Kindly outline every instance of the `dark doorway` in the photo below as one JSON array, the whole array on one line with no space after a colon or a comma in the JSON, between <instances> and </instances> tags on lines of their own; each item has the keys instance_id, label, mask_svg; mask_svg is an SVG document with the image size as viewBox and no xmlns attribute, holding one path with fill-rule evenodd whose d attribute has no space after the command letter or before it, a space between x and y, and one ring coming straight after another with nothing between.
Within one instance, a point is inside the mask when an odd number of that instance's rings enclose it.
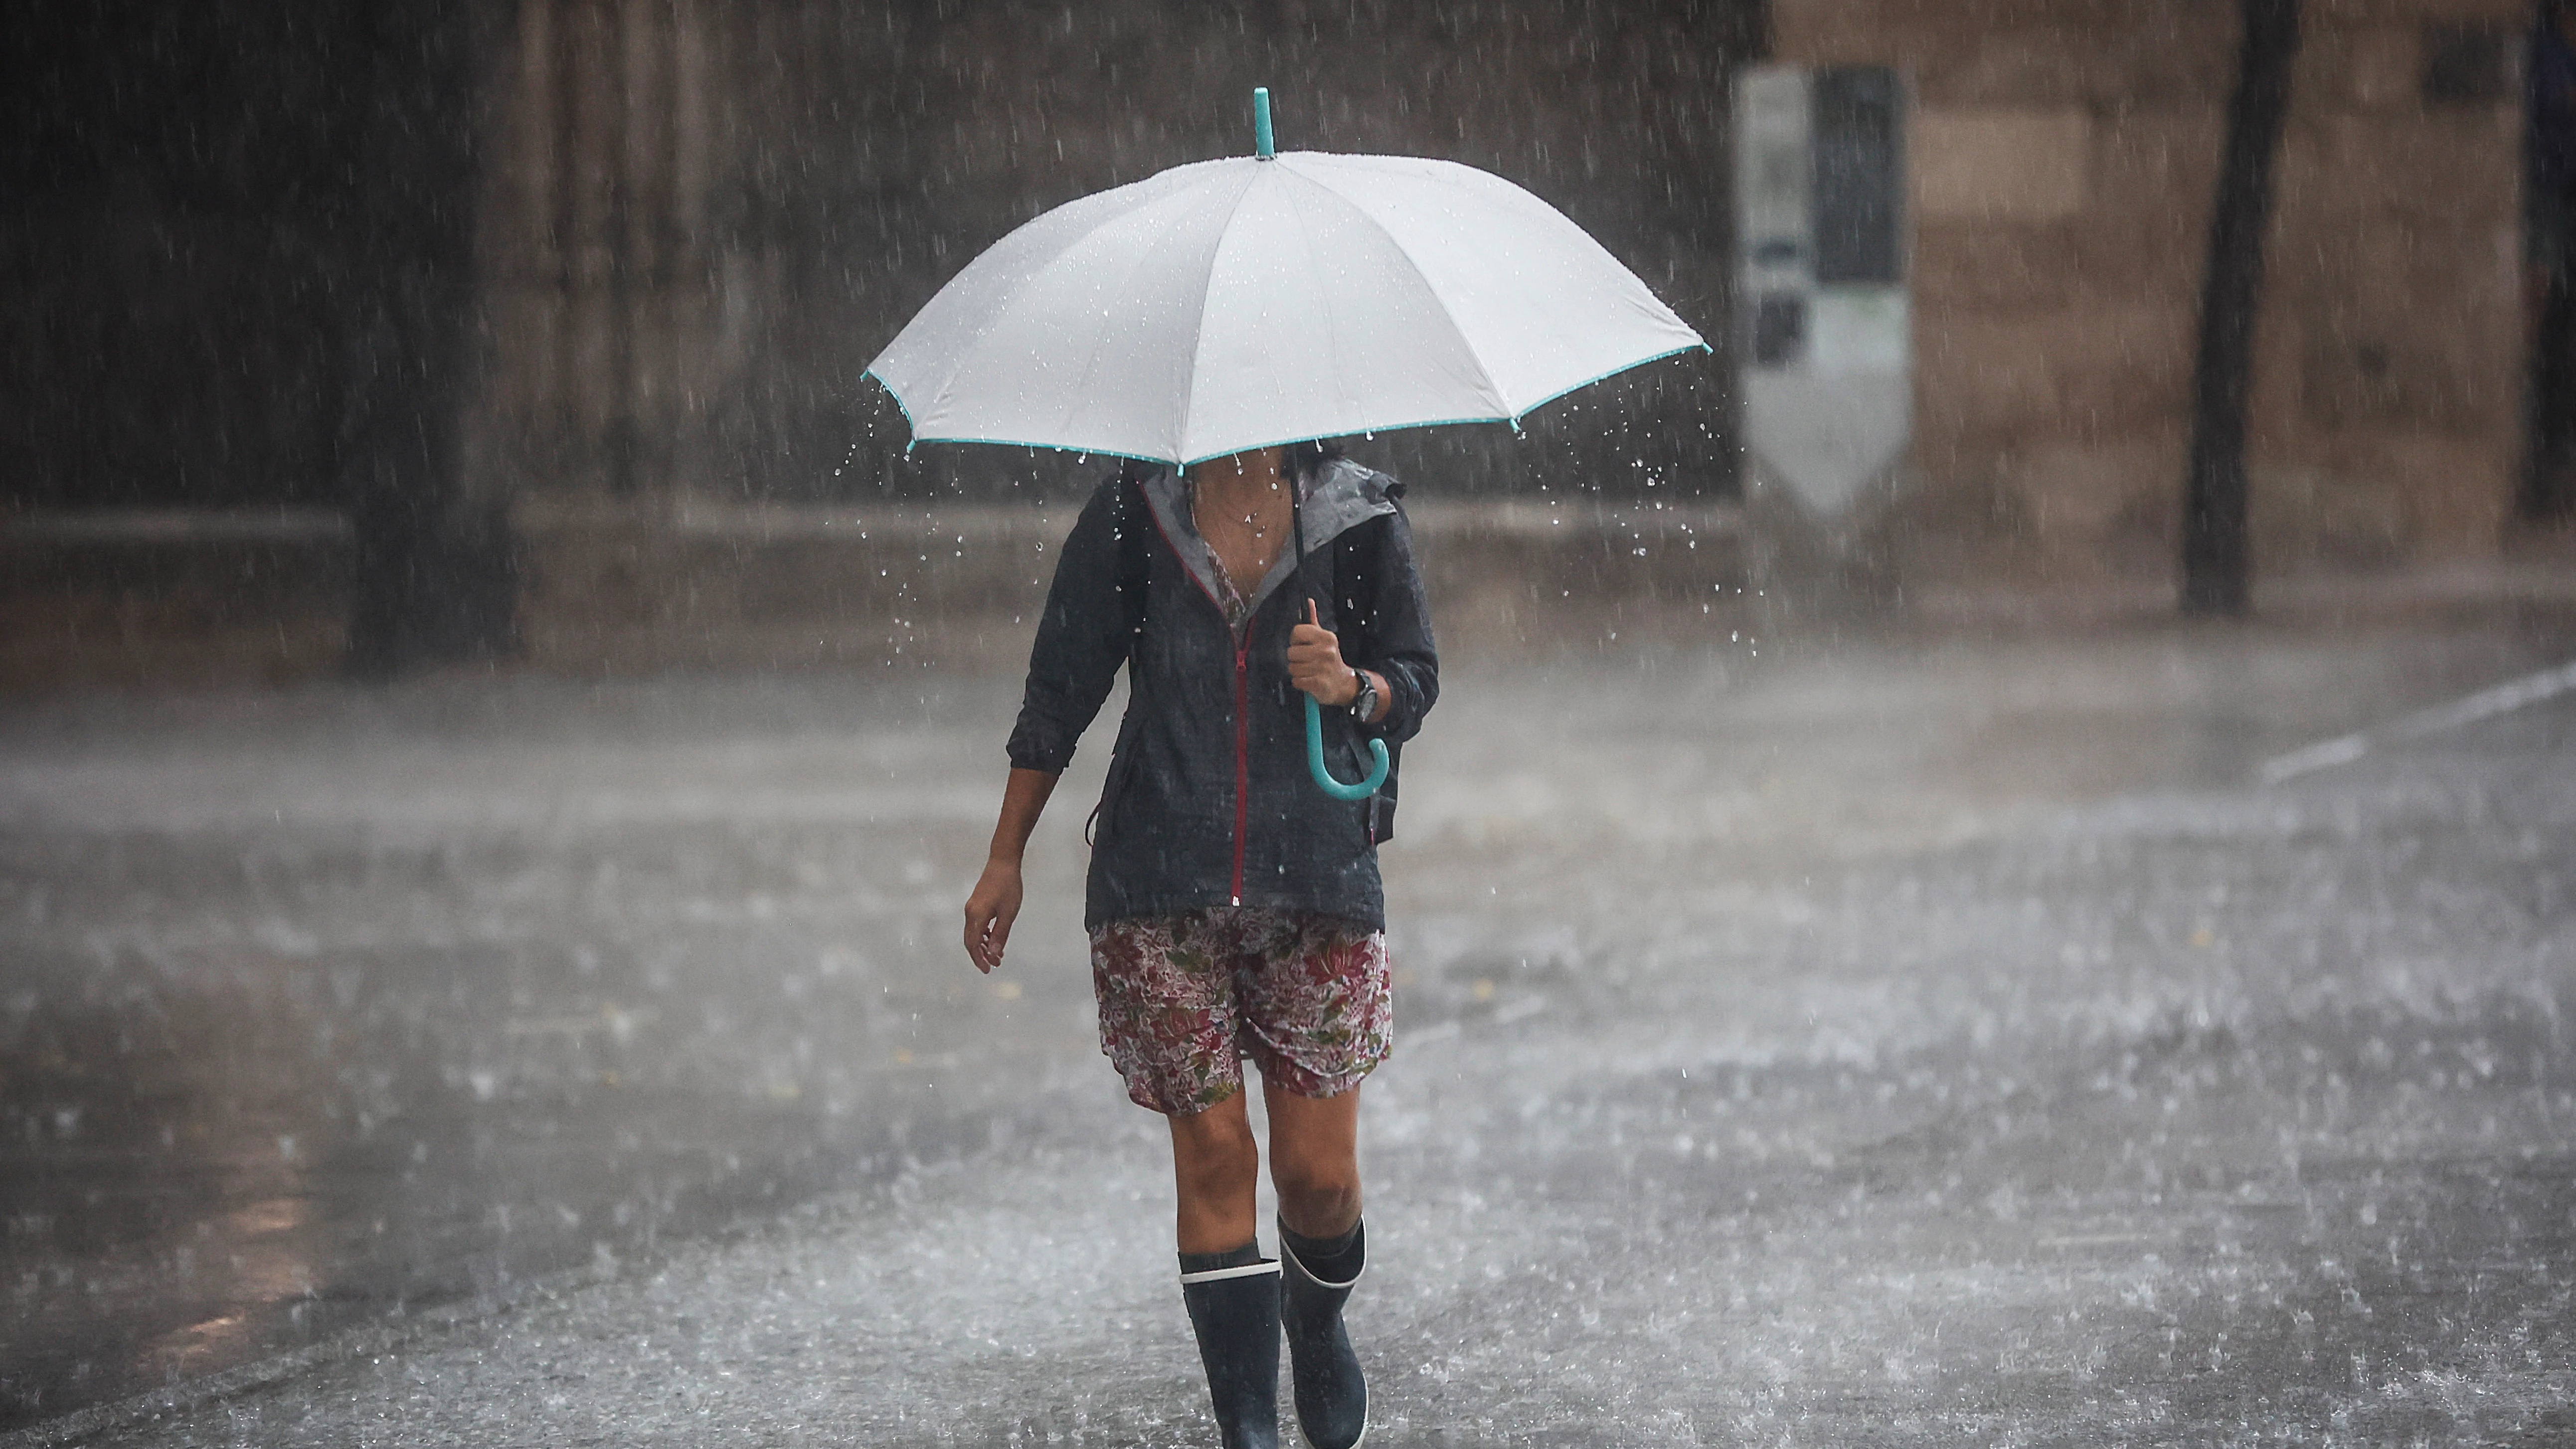
<instances>
[{"instance_id":1,"label":"dark doorway","mask_svg":"<svg viewBox=\"0 0 2576 1449\"><path fill-rule=\"evenodd\" d=\"M463 499L457 436L473 364L476 79L507 19L506 0L387 0L368 6L315 7L296 0L113 0L35 9L0 59L0 183L15 203L0 220L0 265L12 286L0 330L0 511L82 513L147 510L339 513L354 544L347 643L352 667L373 674L498 649L508 636L509 564L494 514ZM81 576L122 595L152 592L171 580L168 566Z\"/></svg>"}]
</instances>

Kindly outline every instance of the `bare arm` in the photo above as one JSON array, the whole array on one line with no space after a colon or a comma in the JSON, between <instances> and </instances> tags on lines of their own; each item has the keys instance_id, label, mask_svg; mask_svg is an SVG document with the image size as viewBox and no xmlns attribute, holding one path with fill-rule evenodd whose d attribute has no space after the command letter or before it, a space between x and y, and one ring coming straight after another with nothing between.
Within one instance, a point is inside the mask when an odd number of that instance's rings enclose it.
<instances>
[{"instance_id":1,"label":"bare arm","mask_svg":"<svg viewBox=\"0 0 2576 1449\"><path fill-rule=\"evenodd\" d=\"M1053 772L1017 768L1011 769L984 871L965 905L964 945L978 971L989 973L1001 963L1008 936L1022 902L1021 866L1025 847L1059 777Z\"/></svg>"}]
</instances>

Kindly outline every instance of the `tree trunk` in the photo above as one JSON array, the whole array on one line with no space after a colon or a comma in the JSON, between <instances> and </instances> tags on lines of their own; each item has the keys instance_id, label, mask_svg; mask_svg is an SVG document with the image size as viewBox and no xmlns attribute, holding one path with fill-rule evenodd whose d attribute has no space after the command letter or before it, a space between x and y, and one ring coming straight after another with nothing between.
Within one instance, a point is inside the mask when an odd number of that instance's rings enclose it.
<instances>
[{"instance_id":1,"label":"tree trunk","mask_svg":"<svg viewBox=\"0 0 2576 1449\"><path fill-rule=\"evenodd\" d=\"M2182 607L2187 614L2234 616L2245 613L2249 604L2248 487L2245 465L2246 415L2252 368L2252 346L2262 287L2274 163L2288 102L2300 30L2298 0L2243 0L2243 27L2238 82L2230 103L2221 172L2211 225L2193 389L2193 425L2182 534Z\"/></svg>"}]
</instances>

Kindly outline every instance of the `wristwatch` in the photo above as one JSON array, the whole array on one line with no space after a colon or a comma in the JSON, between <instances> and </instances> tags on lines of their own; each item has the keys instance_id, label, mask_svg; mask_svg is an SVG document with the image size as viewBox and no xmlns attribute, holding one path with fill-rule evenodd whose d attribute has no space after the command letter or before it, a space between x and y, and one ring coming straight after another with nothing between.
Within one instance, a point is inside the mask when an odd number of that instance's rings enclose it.
<instances>
[{"instance_id":1,"label":"wristwatch","mask_svg":"<svg viewBox=\"0 0 2576 1449\"><path fill-rule=\"evenodd\" d=\"M1381 699L1372 678L1366 671L1354 668L1353 672L1357 683L1357 693L1350 707L1356 720L1365 723L1376 714Z\"/></svg>"}]
</instances>

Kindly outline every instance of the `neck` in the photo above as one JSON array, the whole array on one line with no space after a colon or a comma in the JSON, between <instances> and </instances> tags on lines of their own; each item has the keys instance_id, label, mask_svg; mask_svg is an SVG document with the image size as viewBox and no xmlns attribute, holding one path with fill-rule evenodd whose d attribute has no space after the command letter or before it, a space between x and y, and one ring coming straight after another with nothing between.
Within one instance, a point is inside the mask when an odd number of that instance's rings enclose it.
<instances>
[{"instance_id":1,"label":"neck","mask_svg":"<svg viewBox=\"0 0 2576 1449\"><path fill-rule=\"evenodd\" d=\"M1254 509L1267 495L1286 493L1285 449L1270 448L1217 458L1192 467L1188 475L1210 505L1227 508Z\"/></svg>"}]
</instances>

